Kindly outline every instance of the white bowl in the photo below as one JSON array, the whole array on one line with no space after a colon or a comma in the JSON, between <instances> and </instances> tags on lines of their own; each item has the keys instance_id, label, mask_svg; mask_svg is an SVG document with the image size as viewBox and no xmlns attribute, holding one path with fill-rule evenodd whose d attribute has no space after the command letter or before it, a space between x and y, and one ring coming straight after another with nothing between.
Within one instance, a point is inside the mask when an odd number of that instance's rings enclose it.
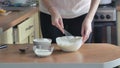
<instances>
[{"instance_id":1,"label":"white bowl","mask_svg":"<svg viewBox=\"0 0 120 68\"><path fill-rule=\"evenodd\" d=\"M42 48L46 49L51 46L52 39L46 38L38 38L33 40L34 45L38 48Z\"/></svg>"},{"instance_id":2,"label":"white bowl","mask_svg":"<svg viewBox=\"0 0 120 68\"><path fill-rule=\"evenodd\" d=\"M64 51L69 52L77 51L81 46L82 44L82 37L78 36L64 36L62 37L57 37L56 40L57 45Z\"/></svg>"},{"instance_id":3,"label":"white bowl","mask_svg":"<svg viewBox=\"0 0 120 68\"><path fill-rule=\"evenodd\" d=\"M40 57L44 57L49 56L51 55L54 49L54 47L50 47L50 49L44 49L36 48L36 46L33 46L33 50L36 55Z\"/></svg>"}]
</instances>

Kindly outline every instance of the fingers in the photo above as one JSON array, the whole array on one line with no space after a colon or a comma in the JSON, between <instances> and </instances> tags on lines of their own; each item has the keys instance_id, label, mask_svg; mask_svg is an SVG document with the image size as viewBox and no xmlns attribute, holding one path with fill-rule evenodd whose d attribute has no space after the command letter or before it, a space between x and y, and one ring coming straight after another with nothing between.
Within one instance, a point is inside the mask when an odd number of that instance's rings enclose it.
<instances>
[{"instance_id":1,"label":"fingers","mask_svg":"<svg viewBox=\"0 0 120 68\"><path fill-rule=\"evenodd\" d=\"M63 21L60 17L59 22L60 26L63 28L64 28Z\"/></svg>"},{"instance_id":2,"label":"fingers","mask_svg":"<svg viewBox=\"0 0 120 68\"><path fill-rule=\"evenodd\" d=\"M85 42L85 33L83 29L82 28L81 34L83 38L82 39L84 44Z\"/></svg>"},{"instance_id":3,"label":"fingers","mask_svg":"<svg viewBox=\"0 0 120 68\"><path fill-rule=\"evenodd\" d=\"M59 21L60 28L59 26L60 31L64 34L64 27L63 20L61 18Z\"/></svg>"},{"instance_id":4,"label":"fingers","mask_svg":"<svg viewBox=\"0 0 120 68\"><path fill-rule=\"evenodd\" d=\"M64 26L63 22L61 18L60 18L52 21L52 25L56 27L63 33L64 33L64 28L63 30Z\"/></svg>"},{"instance_id":5,"label":"fingers","mask_svg":"<svg viewBox=\"0 0 120 68\"><path fill-rule=\"evenodd\" d=\"M90 35L91 31L88 30L86 31L83 29L81 32L83 39L83 43L85 43L88 39Z\"/></svg>"},{"instance_id":6,"label":"fingers","mask_svg":"<svg viewBox=\"0 0 120 68\"><path fill-rule=\"evenodd\" d=\"M85 43L89 37L90 33L88 32L86 32L83 38L83 42Z\"/></svg>"}]
</instances>

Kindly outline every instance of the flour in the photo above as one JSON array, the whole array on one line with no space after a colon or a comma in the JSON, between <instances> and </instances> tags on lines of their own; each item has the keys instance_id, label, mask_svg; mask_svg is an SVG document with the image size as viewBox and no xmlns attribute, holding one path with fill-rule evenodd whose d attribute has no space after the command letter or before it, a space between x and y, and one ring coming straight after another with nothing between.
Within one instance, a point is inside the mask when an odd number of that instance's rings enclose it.
<instances>
[{"instance_id":1,"label":"flour","mask_svg":"<svg viewBox=\"0 0 120 68\"><path fill-rule=\"evenodd\" d=\"M45 56L49 56L52 52L49 50L41 49L37 49L36 47L35 51L34 51L37 56L42 56L40 57Z\"/></svg>"},{"instance_id":2,"label":"flour","mask_svg":"<svg viewBox=\"0 0 120 68\"><path fill-rule=\"evenodd\" d=\"M70 46L81 40L81 37L68 37L70 38L65 37L61 37L59 40L59 41L62 47L63 46Z\"/></svg>"},{"instance_id":3,"label":"flour","mask_svg":"<svg viewBox=\"0 0 120 68\"><path fill-rule=\"evenodd\" d=\"M58 37L56 40L57 43L60 48L65 51L74 51L78 50L81 46L82 42L82 37L76 36L77 37L71 36L65 36L61 37Z\"/></svg>"}]
</instances>

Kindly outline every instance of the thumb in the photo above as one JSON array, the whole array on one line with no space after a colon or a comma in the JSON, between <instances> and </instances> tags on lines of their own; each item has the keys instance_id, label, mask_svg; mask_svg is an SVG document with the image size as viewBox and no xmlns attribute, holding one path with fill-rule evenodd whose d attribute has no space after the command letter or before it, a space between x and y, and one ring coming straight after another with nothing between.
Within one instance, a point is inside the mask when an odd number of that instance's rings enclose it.
<instances>
[{"instance_id":1,"label":"thumb","mask_svg":"<svg viewBox=\"0 0 120 68\"><path fill-rule=\"evenodd\" d=\"M85 33L83 28L81 31L82 39L83 43L85 38Z\"/></svg>"},{"instance_id":2,"label":"thumb","mask_svg":"<svg viewBox=\"0 0 120 68\"><path fill-rule=\"evenodd\" d=\"M64 34L64 26L63 21L60 17L59 22L60 28L59 28L62 33Z\"/></svg>"}]
</instances>

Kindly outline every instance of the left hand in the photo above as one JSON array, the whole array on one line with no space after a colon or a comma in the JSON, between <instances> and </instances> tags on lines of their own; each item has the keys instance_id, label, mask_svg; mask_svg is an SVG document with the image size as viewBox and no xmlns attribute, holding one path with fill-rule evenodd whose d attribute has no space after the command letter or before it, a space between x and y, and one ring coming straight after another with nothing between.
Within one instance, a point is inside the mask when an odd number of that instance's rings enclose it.
<instances>
[{"instance_id":1,"label":"left hand","mask_svg":"<svg viewBox=\"0 0 120 68\"><path fill-rule=\"evenodd\" d=\"M92 32L92 25L90 24L92 24L90 19L85 19L83 22L82 27L81 34L83 38L83 43L85 43L89 37L91 32Z\"/></svg>"}]
</instances>

